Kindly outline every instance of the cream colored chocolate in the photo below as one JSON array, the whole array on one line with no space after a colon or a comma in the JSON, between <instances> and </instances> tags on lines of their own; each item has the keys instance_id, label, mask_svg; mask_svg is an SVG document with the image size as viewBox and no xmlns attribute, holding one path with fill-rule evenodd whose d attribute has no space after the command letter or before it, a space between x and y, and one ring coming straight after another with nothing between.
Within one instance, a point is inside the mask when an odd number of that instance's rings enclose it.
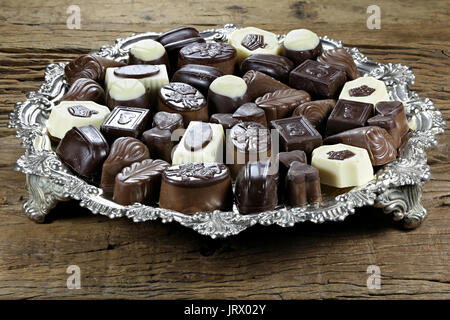
<instances>
[{"instance_id":1,"label":"cream colored chocolate","mask_svg":"<svg viewBox=\"0 0 450 320\"><path fill-rule=\"evenodd\" d=\"M151 39L146 39L148 40L143 40L139 41L132 45L130 52L136 57L144 61L149 61L156 60L162 57L166 52L164 46L160 43L156 41Z\"/></svg>"},{"instance_id":2,"label":"cream colored chocolate","mask_svg":"<svg viewBox=\"0 0 450 320\"><path fill-rule=\"evenodd\" d=\"M346 82L340 94L339 99L342 99L355 101L369 103L373 104L375 106L377 102L384 101L391 101L384 82L376 79L372 77L361 77L351 81ZM352 95L351 90L355 90L364 86L375 90L369 94L364 96Z\"/></svg>"},{"instance_id":3,"label":"cream colored chocolate","mask_svg":"<svg viewBox=\"0 0 450 320\"><path fill-rule=\"evenodd\" d=\"M203 123L199 121L191 121L180 142L177 146L173 154L172 161L172 165L195 162L212 162L223 163L223 145L225 137L222 125L210 123ZM198 139L204 139L206 136L200 137L201 133L208 134L204 132L200 133L202 125L209 125L211 130L210 133L211 137L208 143L195 150L188 150L186 147L186 140L193 135ZM196 135L193 132L194 130L198 130ZM201 145L201 141L197 140L196 142L200 142Z\"/></svg>"},{"instance_id":4,"label":"cream colored chocolate","mask_svg":"<svg viewBox=\"0 0 450 320\"><path fill-rule=\"evenodd\" d=\"M344 144L335 144L333 145L323 145L313 150L311 165L319 170L320 179L321 183L331 186L341 188L363 185L373 179L373 169L367 150L360 148ZM354 154L352 156L347 151ZM346 159L339 160L339 158L344 158Z\"/></svg>"},{"instance_id":5,"label":"cream colored chocolate","mask_svg":"<svg viewBox=\"0 0 450 320\"><path fill-rule=\"evenodd\" d=\"M139 80L133 79L117 78L121 80L114 81L111 85L108 90L109 97L110 97L116 100L131 100L140 97L146 93L146 90L144 86Z\"/></svg>"},{"instance_id":6,"label":"cream colored chocolate","mask_svg":"<svg viewBox=\"0 0 450 320\"><path fill-rule=\"evenodd\" d=\"M211 84L209 89L213 91L214 93L231 98L236 98L244 96L247 90L247 85L245 81L241 78L233 75L225 75L215 79Z\"/></svg>"},{"instance_id":7,"label":"cream colored chocolate","mask_svg":"<svg viewBox=\"0 0 450 320\"><path fill-rule=\"evenodd\" d=\"M255 54L273 54L277 55L280 54L281 48L276 35L274 33L261 29L254 27L245 27L247 28L238 29L233 32L230 36L228 42L231 45L237 50L238 61L240 62L249 56ZM259 35L263 36L263 44L259 47L251 50L242 45L243 40L245 40L248 35Z\"/></svg>"},{"instance_id":8,"label":"cream colored chocolate","mask_svg":"<svg viewBox=\"0 0 450 320\"><path fill-rule=\"evenodd\" d=\"M47 130L51 137L59 139L62 139L66 133L68 131L74 127L78 127L92 125L99 129L105 118L109 115L110 111L108 107L89 101L63 101L53 108L50 114L47 124Z\"/></svg>"},{"instance_id":9,"label":"cream colored chocolate","mask_svg":"<svg viewBox=\"0 0 450 320\"><path fill-rule=\"evenodd\" d=\"M319 36L313 32L307 29L297 29L289 32L286 36L283 43L286 49L298 51L309 50L315 49L320 42Z\"/></svg>"}]
</instances>

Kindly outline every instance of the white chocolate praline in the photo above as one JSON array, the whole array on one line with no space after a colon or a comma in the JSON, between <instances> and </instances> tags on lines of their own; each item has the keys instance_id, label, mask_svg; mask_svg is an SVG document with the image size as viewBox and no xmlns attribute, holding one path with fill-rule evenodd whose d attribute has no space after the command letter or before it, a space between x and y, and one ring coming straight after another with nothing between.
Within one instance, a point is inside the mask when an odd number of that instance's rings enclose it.
<instances>
[{"instance_id":1,"label":"white chocolate praline","mask_svg":"<svg viewBox=\"0 0 450 320\"><path fill-rule=\"evenodd\" d=\"M160 58L164 55L166 51L163 45L157 41L150 39L142 40L137 42L130 47L130 52L136 57L144 61L150 61L155 60Z\"/></svg>"},{"instance_id":2,"label":"white chocolate praline","mask_svg":"<svg viewBox=\"0 0 450 320\"><path fill-rule=\"evenodd\" d=\"M289 32L286 36L283 43L285 48L291 50L300 51L307 50L311 50L317 47L320 42L319 36L313 32L307 29L296 29Z\"/></svg>"},{"instance_id":3,"label":"white chocolate praline","mask_svg":"<svg viewBox=\"0 0 450 320\"><path fill-rule=\"evenodd\" d=\"M311 165L319 170L320 182L323 184L339 188L351 187L356 186L360 186L365 184L373 179L373 169L367 150L362 148L352 146L344 144L335 144L333 145L323 145L313 150L312 155ZM334 152L344 151L346 150L351 151L354 155L343 160L339 160L329 159L329 152L333 151Z\"/></svg>"},{"instance_id":4,"label":"white chocolate praline","mask_svg":"<svg viewBox=\"0 0 450 320\"><path fill-rule=\"evenodd\" d=\"M338 99L342 99L367 103L371 103L375 106L377 102L386 101L391 101L385 83L372 77L366 76L368 77L361 77L351 81L345 83L343 88ZM360 87L364 85L371 88L375 89L375 91L369 95L365 96L350 96L350 90Z\"/></svg>"},{"instance_id":5,"label":"white chocolate praline","mask_svg":"<svg viewBox=\"0 0 450 320\"><path fill-rule=\"evenodd\" d=\"M138 98L145 94L146 90L143 84L139 81L135 79L127 78L121 78L120 80L114 81L110 87L108 92L110 97L116 100L129 100Z\"/></svg>"},{"instance_id":6,"label":"white chocolate praline","mask_svg":"<svg viewBox=\"0 0 450 320\"><path fill-rule=\"evenodd\" d=\"M249 56L255 54L272 54L276 55L280 54L281 48L277 37L274 33L261 29L254 27L245 27L247 28L238 29L233 32L230 36L228 42L231 45L237 50L237 56L239 62L243 60ZM248 36L252 34L261 35L264 37L264 42L265 46L258 48L254 50L250 50L246 48L242 45L242 41Z\"/></svg>"},{"instance_id":7,"label":"white chocolate praline","mask_svg":"<svg viewBox=\"0 0 450 320\"><path fill-rule=\"evenodd\" d=\"M218 124L209 123L212 131L212 138L207 145L200 149L193 151L186 149L185 144L185 140L190 130L202 123L199 121L191 121L182 138L180 142L177 146L173 154L172 159L172 165L187 163L198 162L212 162L223 163L223 145L225 137L224 132L222 125Z\"/></svg>"},{"instance_id":8,"label":"white chocolate praline","mask_svg":"<svg viewBox=\"0 0 450 320\"><path fill-rule=\"evenodd\" d=\"M99 129L102 123L109 114L110 112L109 108L91 101L62 101L52 109L47 124L47 129L49 134L53 137L60 139L62 139L66 133L68 131L74 127L78 127L92 125ZM69 107L82 106L95 112L88 117L73 116L69 111Z\"/></svg>"},{"instance_id":9,"label":"white chocolate praline","mask_svg":"<svg viewBox=\"0 0 450 320\"><path fill-rule=\"evenodd\" d=\"M169 79L166 66L163 64L161 65L157 65L159 68L159 72L156 74L148 77L136 79L142 83L152 99L153 96L156 99L158 92L160 88L169 83ZM112 85L112 84L118 80L130 79L132 78L125 78L119 77L114 74L114 70L118 68L107 68L105 78L105 85L107 92Z\"/></svg>"},{"instance_id":10,"label":"white chocolate praline","mask_svg":"<svg viewBox=\"0 0 450 320\"><path fill-rule=\"evenodd\" d=\"M247 85L243 79L239 77L232 75L225 75L215 79L210 86L210 90L217 94L232 98L236 98L241 97L246 93L247 89Z\"/></svg>"}]
</instances>

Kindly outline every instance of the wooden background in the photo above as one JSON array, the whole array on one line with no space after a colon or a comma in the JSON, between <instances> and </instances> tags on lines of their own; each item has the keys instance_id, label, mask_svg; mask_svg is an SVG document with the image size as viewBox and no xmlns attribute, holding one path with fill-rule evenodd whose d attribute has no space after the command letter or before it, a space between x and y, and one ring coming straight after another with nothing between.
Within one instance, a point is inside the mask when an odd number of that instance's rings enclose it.
<instances>
[{"instance_id":1,"label":"wooden background","mask_svg":"<svg viewBox=\"0 0 450 320\"><path fill-rule=\"evenodd\" d=\"M368 30L366 26L367 9L374 1L271 1L267 0L237 1L156 1L140 0L122 1L62 0L40 1L0 0L0 298L139 298L162 299L185 298L229 298L254 299L355 298L450 299L450 271L448 258L450 242L450 188L449 129L440 138L440 144L429 151L429 163L432 168L432 179L426 184L423 197L429 216L420 228L406 232L378 209L363 208L342 223L315 225L308 223L285 229L278 227L255 227L229 239L213 241L176 224L147 223L135 224L125 219L115 220L93 215L77 206L76 202L60 204L49 216L49 223L38 225L28 220L22 212L22 204L27 197L24 174L11 171L14 163L23 152L11 129L7 129L8 115L16 101L24 101L26 92L37 90L43 79L44 66L52 62L69 60L132 33L167 30L180 25L192 25L201 30L229 23L258 26L279 33L302 27L344 42L345 46L358 46L363 53L377 61L408 64L416 74L415 90L423 97L430 97L449 121L450 117L449 65L450 47L449 1L375 1L381 9L381 30ZM66 9L72 3L81 7L81 30L69 30L66 26ZM66 286L66 267L77 264L81 269L81 290L68 290ZM373 263L381 268L381 290L370 290L366 287L367 267Z\"/></svg>"}]
</instances>

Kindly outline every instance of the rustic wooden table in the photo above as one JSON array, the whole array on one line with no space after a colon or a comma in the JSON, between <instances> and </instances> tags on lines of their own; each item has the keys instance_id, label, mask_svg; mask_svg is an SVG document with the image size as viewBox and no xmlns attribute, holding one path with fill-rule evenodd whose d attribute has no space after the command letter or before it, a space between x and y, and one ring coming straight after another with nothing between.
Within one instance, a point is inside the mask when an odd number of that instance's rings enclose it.
<instances>
[{"instance_id":1,"label":"rustic wooden table","mask_svg":"<svg viewBox=\"0 0 450 320\"><path fill-rule=\"evenodd\" d=\"M408 64L416 74L415 90L423 97L431 97L448 121L450 117L449 65L450 45L449 3L445 1L376 1L381 9L381 30L369 30L366 26L368 2L363 0L341 1L270 1L266 0L240 1L154 1L105 1L79 0L75 2L81 8L81 30L71 30L66 27L68 1L32 1L0 0L0 182L0 298L144 298L163 299L186 298L294 299L315 298L428 298L439 299L450 298L450 267L448 258L450 242L450 161L449 154L450 130L445 130L437 147L429 150L428 157L432 170L432 178L425 186L422 200L430 215L417 230L404 231L378 209L364 208L343 222L318 225L307 223L284 229L279 227L255 227L229 239L213 241L176 224L164 224L157 222L136 224L126 219L113 220L84 211L74 202L60 204L49 216L49 223L39 225L32 222L22 213L22 204L27 197L24 174L11 171L15 162L23 152L13 130L5 128L15 101L24 101L26 92L37 90L43 79L44 66L55 61L67 61L120 37L147 31L163 31L181 25L192 25L201 30L229 23L258 26L279 33L284 33L294 28L306 27L322 35L341 40L348 46L355 46L376 61ZM81 290L69 290L66 286L68 265L78 265L81 270ZM371 290L366 287L368 265L378 265L381 271L381 290Z\"/></svg>"}]
</instances>

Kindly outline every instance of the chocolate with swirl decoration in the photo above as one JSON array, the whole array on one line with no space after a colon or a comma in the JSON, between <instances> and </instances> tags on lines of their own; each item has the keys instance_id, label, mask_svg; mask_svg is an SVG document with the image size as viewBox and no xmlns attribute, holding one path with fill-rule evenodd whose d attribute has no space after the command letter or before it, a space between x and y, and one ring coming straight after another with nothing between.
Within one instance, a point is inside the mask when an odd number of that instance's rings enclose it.
<instances>
[{"instance_id":1,"label":"chocolate with swirl decoration","mask_svg":"<svg viewBox=\"0 0 450 320\"><path fill-rule=\"evenodd\" d=\"M365 127L357 128L351 130L345 131L335 135L328 137L324 140L324 144L332 144L341 143L366 149L368 153L373 166L377 166L386 164L395 160L397 156L397 152L394 141L390 134L383 128L376 126L369 126Z\"/></svg>"},{"instance_id":2,"label":"chocolate with swirl decoration","mask_svg":"<svg viewBox=\"0 0 450 320\"><path fill-rule=\"evenodd\" d=\"M59 101L92 101L101 104L105 104L105 93L103 88L95 81L91 79L87 78L80 78L75 80L66 93Z\"/></svg>"},{"instance_id":3,"label":"chocolate with swirl decoration","mask_svg":"<svg viewBox=\"0 0 450 320\"><path fill-rule=\"evenodd\" d=\"M341 70L345 72L349 80L353 80L359 77L359 73L358 72L357 67L351 55L343 48L335 48L326 51L322 53L323 54L316 59L321 63L326 64Z\"/></svg>"},{"instance_id":4,"label":"chocolate with swirl decoration","mask_svg":"<svg viewBox=\"0 0 450 320\"><path fill-rule=\"evenodd\" d=\"M336 101L332 99L327 99L323 100L309 101L302 104L295 109L292 116L298 116L302 115L306 117L309 121L317 130L322 131L326 124L326 120L336 103Z\"/></svg>"},{"instance_id":5,"label":"chocolate with swirl decoration","mask_svg":"<svg viewBox=\"0 0 450 320\"><path fill-rule=\"evenodd\" d=\"M106 69L110 67L120 67L125 65L124 63L101 57L96 55L91 54L87 54L81 56L76 59L71 61L65 67L65 73L67 80L70 85L80 78L88 78L99 82L103 82L104 80Z\"/></svg>"},{"instance_id":6,"label":"chocolate with swirl decoration","mask_svg":"<svg viewBox=\"0 0 450 320\"><path fill-rule=\"evenodd\" d=\"M125 167L130 165L135 162L141 161L150 157L150 154L147 146L137 139L130 137L120 137L113 142L113 143L108 157L103 164L101 180L101 187L105 194L112 194L116 175Z\"/></svg>"}]
</instances>

